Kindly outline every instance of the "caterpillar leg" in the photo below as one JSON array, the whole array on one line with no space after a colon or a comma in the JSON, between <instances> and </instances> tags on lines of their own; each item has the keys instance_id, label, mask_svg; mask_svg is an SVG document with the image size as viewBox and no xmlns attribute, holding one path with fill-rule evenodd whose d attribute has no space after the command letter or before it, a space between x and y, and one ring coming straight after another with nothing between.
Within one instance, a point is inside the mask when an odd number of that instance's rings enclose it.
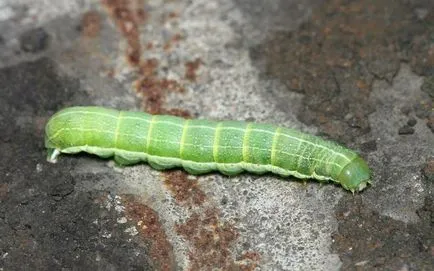
<instances>
[{"instance_id":1,"label":"caterpillar leg","mask_svg":"<svg viewBox=\"0 0 434 271\"><path fill-rule=\"evenodd\" d=\"M190 174L195 175L199 175L211 172L211 171L215 170L215 167L210 163L211 164L200 165L197 163L196 163L189 161L184 161L182 164L183 168Z\"/></svg>"},{"instance_id":2,"label":"caterpillar leg","mask_svg":"<svg viewBox=\"0 0 434 271\"><path fill-rule=\"evenodd\" d=\"M48 149L47 152L47 161L51 163L55 163L57 162L57 158L60 154L61 153L60 150L56 149Z\"/></svg>"},{"instance_id":3,"label":"caterpillar leg","mask_svg":"<svg viewBox=\"0 0 434 271\"><path fill-rule=\"evenodd\" d=\"M166 159L162 157L157 158L157 157L148 158L148 164L153 168L157 170L165 170L173 168L177 166L179 165L174 164L173 161L169 161Z\"/></svg>"},{"instance_id":4,"label":"caterpillar leg","mask_svg":"<svg viewBox=\"0 0 434 271\"><path fill-rule=\"evenodd\" d=\"M133 159L116 154L114 157L114 161L120 166L126 166L136 164L141 161L139 160L141 159Z\"/></svg>"},{"instance_id":5,"label":"caterpillar leg","mask_svg":"<svg viewBox=\"0 0 434 271\"><path fill-rule=\"evenodd\" d=\"M252 173L259 174L263 174L267 172L269 170L260 165L251 164L251 165L241 167L244 169L244 170Z\"/></svg>"},{"instance_id":6,"label":"caterpillar leg","mask_svg":"<svg viewBox=\"0 0 434 271\"><path fill-rule=\"evenodd\" d=\"M229 176L237 175L243 171L243 168L238 164L218 164L217 167L218 170L222 173Z\"/></svg>"}]
</instances>

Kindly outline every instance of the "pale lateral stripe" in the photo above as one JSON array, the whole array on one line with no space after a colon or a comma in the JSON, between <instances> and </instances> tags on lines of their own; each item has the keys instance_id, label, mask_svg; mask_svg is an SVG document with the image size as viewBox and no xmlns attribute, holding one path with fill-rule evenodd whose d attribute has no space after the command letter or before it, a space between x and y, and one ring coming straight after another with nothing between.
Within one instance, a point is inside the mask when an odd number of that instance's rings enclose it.
<instances>
[{"instance_id":1,"label":"pale lateral stripe","mask_svg":"<svg viewBox=\"0 0 434 271\"><path fill-rule=\"evenodd\" d=\"M146 152L150 151L149 150L149 148L151 140L151 135L154 123L154 119L155 117L154 114L151 118L150 125L149 123L149 128L146 140L147 140L146 145Z\"/></svg>"},{"instance_id":2,"label":"pale lateral stripe","mask_svg":"<svg viewBox=\"0 0 434 271\"><path fill-rule=\"evenodd\" d=\"M242 153L243 161L247 162L248 160L248 151L249 145L248 147L249 134L252 129L251 128L251 123L248 123L245 129L244 128L244 133L242 145Z\"/></svg>"},{"instance_id":3,"label":"pale lateral stripe","mask_svg":"<svg viewBox=\"0 0 434 271\"><path fill-rule=\"evenodd\" d=\"M72 130L75 131L82 131L101 132L101 130L97 129L87 128L89 129L71 128L62 128L52 137L48 139L51 140L58 136L60 132ZM301 155L280 150L276 150L276 152L290 156L298 157L299 158L301 157L307 159L307 158ZM152 141L169 144L176 144L179 142L175 141L171 141L158 139L152 139ZM242 149L242 145L241 147L237 146L220 146L220 144L217 148L218 151L218 148L237 149ZM261 151L265 151L267 152L271 150L267 148L263 148L255 147L251 146L252 149ZM142 139L142 138L133 134L130 134L120 133L121 135L126 136L133 137L137 139ZM204 148L213 148L213 156L214 154L214 149L217 145L215 144L213 145L200 145ZM331 164L336 166L340 168L342 168L342 166L334 162L328 162L327 160L326 164ZM322 160L314 158L310 158L309 161L324 162ZM195 144L189 143L185 143L185 145L190 146L196 146ZM113 134L113 132L108 131L104 131L105 133L109 133Z\"/></svg>"},{"instance_id":4,"label":"pale lateral stripe","mask_svg":"<svg viewBox=\"0 0 434 271\"><path fill-rule=\"evenodd\" d=\"M296 140L308 144L317 148L325 149L330 152L345 159L350 163L351 159L341 153L335 151L325 146L296 137L292 136L283 133L280 135L294 140ZM64 115L80 113L85 114L93 114L112 118L116 118L115 116L108 114L97 112L82 110L77 110L75 111L67 112L54 116L50 121ZM148 119L136 117L125 116L124 119L127 119L143 121L148 123L150 122ZM170 121L157 121L160 123L171 125L179 127L182 127L182 124L175 123ZM215 129L212 127L208 126L194 125L189 126L194 128ZM274 133L267 130L257 129L252 129L252 131L272 134ZM234 127L223 127L223 129L242 131L244 129ZM143 112L143 113L152 117L156 115L152 115ZM183 118L178 118L181 119Z\"/></svg>"},{"instance_id":5,"label":"pale lateral stripe","mask_svg":"<svg viewBox=\"0 0 434 271\"><path fill-rule=\"evenodd\" d=\"M188 120L185 120L183 127L181 139L180 144L180 149L179 156L182 160L183 155L183 151L184 147L185 137L187 133L188 125L190 121L190 120L186 119Z\"/></svg>"},{"instance_id":6,"label":"pale lateral stripe","mask_svg":"<svg viewBox=\"0 0 434 271\"><path fill-rule=\"evenodd\" d=\"M274 133L274 135L272 139L272 146L271 151L270 164L274 166L275 162L276 148L278 140L280 133L280 127L277 127Z\"/></svg>"}]
</instances>

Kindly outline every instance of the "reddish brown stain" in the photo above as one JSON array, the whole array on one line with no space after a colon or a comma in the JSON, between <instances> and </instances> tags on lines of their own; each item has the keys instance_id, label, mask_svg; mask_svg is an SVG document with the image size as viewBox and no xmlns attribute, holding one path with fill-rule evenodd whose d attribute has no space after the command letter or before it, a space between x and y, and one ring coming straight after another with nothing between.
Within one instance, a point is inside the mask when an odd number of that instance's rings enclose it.
<instances>
[{"instance_id":1,"label":"reddish brown stain","mask_svg":"<svg viewBox=\"0 0 434 271\"><path fill-rule=\"evenodd\" d=\"M35 117L34 121L33 122L33 126L36 132L41 132L45 130L45 126L48 120L46 117Z\"/></svg>"},{"instance_id":2,"label":"reddish brown stain","mask_svg":"<svg viewBox=\"0 0 434 271\"><path fill-rule=\"evenodd\" d=\"M99 35L101 28L101 19L99 13L95 11L87 11L83 16L81 22L81 27L83 36L91 38L94 38Z\"/></svg>"},{"instance_id":3,"label":"reddish brown stain","mask_svg":"<svg viewBox=\"0 0 434 271\"><path fill-rule=\"evenodd\" d=\"M137 92L143 96L143 108L148 112L152 114L170 114L171 110L163 107L167 93L171 91L180 92L184 91L183 87L173 80L163 79L159 79L153 76L149 77L145 77L138 80L135 84ZM190 115L187 111L178 110L182 115ZM178 111L174 110L173 113L177 113Z\"/></svg>"},{"instance_id":4,"label":"reddish brown stain","mask_svg":"<svg viewBox=\"0 0 434 271\"><path fill-rule=\"evenodd\" d=\"M427 161L422 170L422 172L429 182L430 181L434 181L434 159L432 159Z\"/></svg>"},{"instance_id":5,"label":"reddish brown stain","mask_svg":"<svg viewBox=\"0 0 434 271\"><path fill-rule=\"evenodd\" d=\"M260 255L255 252L245 252L239 259L235 260L230 250L231 247L239 235L233 224L226 222L222 222L220 218L220 212L217 208L208 206L204 204L207 199L205 194L199 187L196 177L193 179L189 179L188 174L180 170L176 170L162 173L165 184L175 199L180 205L188 207L198 207L200 210L192 214L185 223L176 225L175 231L189 242L190 247L188 256L190 261L189 270L210 270L214 268L219 268L219 270L254 270L258 263Z\"/></svg>"},{"instance_id":6,"label":"reddish brown stain","mask_svg":"<svg viewBox=\"0 0 434 271\"><path fill-rule=\"evenodd\" d=\"M188 174L180 170L176 170L174 171L166 172L162 173L164 183L171 193L177 202L184 205L193 206L193 205L198 206L202 204L205 201L206 197L205 193L199 188L198 182L196 178L192 179L188 179Z\"/></svg>"},{"instance_id":7,"label":"reddish brown stain","mask_svg":"<svg viewBox=\"0 0 434 271\"><path fill-rule=\"evenodd\" d=\"M154 114L168 114L189 117L190 113L186 110L176 108L167 110L164 106L166 96L170 92L183 92L184 88L181 84L174 80L161 78L157 75L157 71L159 63L157 59L142 59L142 46L140 38L139 26L145 22L148 16L144 8L145 4L144 0L101 0L101 2L106 8L109 14L116 24L117 27L128 44L126 51L127 58L131 66L138 67L138 79L133 83L138 94L143 100L143 109L148 112ZM179 42L183 37L179 34L174 34L164 46L166 50L170 49L174 43ZM155 48L153 42L147 42L143 47L144 50L151 50ZM176 13L172 12L163 17L163 22L167 19L173 19L177 17Z\"/></svg>"},{"instance_id":8,"label":"reddish brown stain","mask_svg":"<svg viewBox=\"0 0 434 271\"><path fill-rule=\"evenodd\" d=\"M164 179L164 183L178 203L182 206L199 208L199 211L194 212L186 222L175 226L175 231L187 240L190 247L188 255L190 262L188 270L211 270L214 268L221 270L254 270L258 263L260 255L255 252L245 252L239 259L235 260L230 249L239 235L233 224L226 222L222 222L220 218L220 211L215 207L210 207L204 204L207 199L205 193L200 189L196 177L189 179L188 174L180 170L175 170L162 173Z\"/></svg>"},{"instance_id":9,"label":"reddish brown stain","mask_svg":"<svg viewBox=\"0 0 434 271\"><path fill-rule=\"evenodd\" d=\"M136 17L139 23L144 23L148 17L148 14L144 8L145 6L145 0L137 0L133 3L135 3L135 8L134 8L136 12Z\"/></svg>"},{"instance_id":10,"label":"reddish brown stain","mask_svg":"<svg viewBox=\"0 0 434 271\"><path fill-rule=\"evenodd\" d=\"M192 246L189 253L189 257L190 263L189 270L211 270L217 267L223 270L228 270L236 268L235 262L229 249L232 246L238 235L234 227L229 223L222 223L220 220L220 216L219 211L215 208L210 208L199 214L198 213L193 215L183 224L177 225L175 229L177 233L184 237Z\"/></svg>"},{"instance_id":11,"label":"reddish brown stain","mask_svg":"<svg viewBox=\"0 0 434 271\"><path fill-rule=\"evenodd\" d=\"M137 229L141 236L150 241L151 244L150 255L156 264L157 262L159 266L158 270L174 270L175 264L175 260L172 246L168 240L167 236L159 219L158 213L151 208L141 203L135 196L129 195L123 195L121 196L125 210L125 214L128 219L134 221Z\"/></svg>"},{"instance_id":12,"label":"reddish brown stain","mask_svg":"<svg viewBox=\"0 0 434 271\"><path fill-rule=\"evenodd\" d=\"M163 46L163 48L166 52L171 50L172 47L181 40L182 40L182 35L178 33L174 35L173 35L169 41Z\"/></svg>"},{"instance_id":13,"label":"reddish brown stain","mask_svg":"<svg viewBox=\"0 0 434 271\"><path fill-rule=\"evenodd\" d=\"M106 76L110 78L114 78L115 74L116 74L114 68L108 68L105 72Z\"/></svg>"},{"instance_id":14,"label":"reddish brown stain","mask_svg":"<svg viewBox=\"0 0 434 271\"><path fill-rule=\"evenodd\" d=\"M256 252L248 251L242 254L242 255L237 261L239 264L239 270L244 271L251 271L255 270L258 266L260 259L260 254Z\"/></svg>"},{"instance_id":15,"label":"reddish brown stain","mask_svg":"<svg viewBox=\"0 0 434 271\"><path fill-rule=\"evenodd\" d=\"M178 14L175 12L169 12L167 17L171 19L178 17Z\"/></svg>"},{"instance_id":16,"label":"reddish brown stain","mask_svg":"<svg viewBox=\"0 0 434 271\"><path fill-rule=\"evenodd\" d=\"M180 34L179 33L175 34L172 38L173 43L174 42L178 42L182 40L183 38L184 37Z\"/></svg>"},{"instance_id":17,"label":"reddish brown stain","mask_svg":"<svg viewBox=\"0 0 434 271\"><path fill-rule=\"evenodd\" d=\"M173 108L165 110L165 114L167 114L181 117L186 118L191 118L191 114L188 110L176 108Z\"/></svg>"},{"instance_id":18,"label":"reddish brown stain","mask_svg":"<svg viewBox=\"0 0 434 271\"><path fill-rule=\"evenodd\" d=\"M152 42L148 42L145 47L147 50L152 50L154 48L154 44Z\"/></svg>"},{"instance_id":19,"label":"reddish brown stain","mask_svg":"<svg viewBox=\"0 0 434 271\"><path fill-rule=\"evenodd\" d=\"M6 200L8 192L9 192L9 189L8 184L4 183L2 184L0 184L0 201Z\"/></svg>"},{"instance_id":20,"label":"reddish brown stain","mask_svg":"<svg viewBox=\"0 0 434 271\"><path fill-rule=\"evenodd\" d=\"M159 65L159 64L158 60L154 58L149 58L151 59L146 59L141 62L139 68L139 75L143 77L143 78L147 78L152 77L156 75L156 71Z\"/></svg>"},{"instance_id":21,"label":"reddish brown stain","mask_svg":"<svg viewBox=\"0 0 434 271\"><path fill-rule=\"evenodd\" d=\"M163 105L164 104L166 95L170 92L183 92L186 90L176 80L162 79L157 76L158 60L154 59L147 59L142 62L139 68L140 78L134 82L135 88L138 94L143 97L143 108L148 112L152 114L178 114L181 116L187 116L191 115L187 111L180 109L165 109Z\"/></svg>"},{"instance_id":22,"label":"reddish brown stain","mask_svg":"<svg viewBox=\"0 0 434 271\"><path fill-rule=\"evenodd\" d=\"M433 134L434 132L434 115L432 115L428 117L426 121L426 123L428 127L431 131Z\"/></svg>"},{"instance_id":23,"label":"reddish brown stain","mask_svg":"<svg viewBox=\"0 0 434 271\"><path fill-rule=\"evenodd\" d=\"M128 46L126 54L128 59L129 63L134 66L138 66L140 64L141 56L141 45L140 40L139 25L143 23L146 19L146 13L143 8L145 3L141 0L101 0L101 2L107 9L112 18L115 22L123 37L127 40Z\"/></svg>"},{"instance_id":24,"label":"reddish brown stain","mask_svg":"<svg viewBox=\"0 0 434 271\"><path fill-rule=\"evenodd\" d=\"M199 68L201 63L201 59L199 58L198 58L193 61L186 62L185 65L185 70L186 68L185 74L185 78L192 82L196 81L197 76L196 73Z\"/></svg>"}]
</instances>

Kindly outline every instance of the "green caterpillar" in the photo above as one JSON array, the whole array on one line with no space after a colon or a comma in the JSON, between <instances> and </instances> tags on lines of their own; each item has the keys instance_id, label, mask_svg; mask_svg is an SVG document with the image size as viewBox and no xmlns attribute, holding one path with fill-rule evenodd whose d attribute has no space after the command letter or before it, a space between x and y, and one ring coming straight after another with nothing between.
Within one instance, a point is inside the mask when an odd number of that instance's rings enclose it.
<instances>
[{"instance_id":1,"label":"green caterpillar","mask_svg":"<svg viewBox=\"0 0 434 271\"><path fill-rule=\"evenodd\" d=\"M55 113L46 124L45 145L48 150L48 161L55 162L60 153L76 153L84 151L105 158L114 156L114 160L120 165L129 165L144 161L148 162L154 169L161 170L177 167L182 167L191 174L202 174L217 170L226 175L233 175L245 171L256 173L272 172L285 177L291 175L301 179L312 178L321 181L331 180L342 185L346 189L354 192L363 190L370 181L370 170L364 160L355 152L329 141L291 129L267 124L259 124L250 122L194 120L165 115L152 115L140 112L121 111L99 107L70 107Z\"/></svg>"}]
</instances>

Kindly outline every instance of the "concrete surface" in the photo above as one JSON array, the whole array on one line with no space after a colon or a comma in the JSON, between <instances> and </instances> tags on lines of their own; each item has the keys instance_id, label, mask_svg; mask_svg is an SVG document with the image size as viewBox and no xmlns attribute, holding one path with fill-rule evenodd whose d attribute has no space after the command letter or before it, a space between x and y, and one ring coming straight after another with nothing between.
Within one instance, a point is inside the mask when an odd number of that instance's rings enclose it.
<instances>
[{"instance_id":1,"label":"concrete surface","mask_svg":"<svg viewBox=\"0 0 434 271\"><path fill-rule=\"evenodd\" d=\"M434 264L434 134L433 90L434 74L434 13L432 1L318 1L302 1L210 0L178 1L148 0L81 0L59 1L37 0L0 0L0 213L0 270L346 270L433 270ZM57 164L46 163L43 143L44 125L49 116L62 107L79 104L92 104L201 118L248 120L275 123L331 138L361 152L374 171L373 184L362 193L353 195L336 186L276 177L245 174L229 178L216 173L194 178L180 171L157 172L144 164L120 169L111 162L87 155L63 156Z\"/></svg>"}]
</instances>

